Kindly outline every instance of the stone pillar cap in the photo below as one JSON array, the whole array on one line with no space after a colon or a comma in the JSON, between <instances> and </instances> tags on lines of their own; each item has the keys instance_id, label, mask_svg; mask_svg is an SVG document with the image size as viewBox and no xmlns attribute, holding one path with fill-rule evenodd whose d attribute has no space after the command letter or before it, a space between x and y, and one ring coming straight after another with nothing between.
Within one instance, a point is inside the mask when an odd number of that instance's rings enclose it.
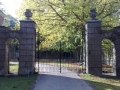
<instances>
[{"instance_id":1,"label":"stone pillar cap","mask_svg":"<svg viewBox=\"0 0 120 90\"><path fill-rule=\"evenodd\" d=\"M30 9L26 9L25 13L24 13L26 17L25 21L26 20L27 21L31 21L32 13Z\"/></svg>"},{"instance_id":2,"label":"stone pillar cap","mask_svg":"<svg viewBox=\"0 0 120 90\"><path fill-rule=\"evenodd\" d=\"M86 22L89 23L93 23L96 22L94 23L99 22L100 24L101 20L97 20L96 17L97 15L96 8L92 8L94 9L91 9L89 15L91 18L91 19Z\"/></svg>"}]
</instances>

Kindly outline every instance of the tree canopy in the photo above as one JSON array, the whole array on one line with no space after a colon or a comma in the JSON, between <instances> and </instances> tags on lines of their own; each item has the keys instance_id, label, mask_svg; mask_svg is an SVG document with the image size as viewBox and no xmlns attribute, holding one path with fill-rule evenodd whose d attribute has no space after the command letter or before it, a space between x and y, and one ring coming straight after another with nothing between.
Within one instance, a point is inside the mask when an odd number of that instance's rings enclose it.
<instances>
[{"instance_id":1,"label":"tree canopy","mask_svg":"<svg viewBox=\"0 0 120 90\"><path fill-rule=\"evenodd\" d=\"M96 8L98 14L97 15L97 19L102 20L102 29L109 30L115 26L118 22L116 14L117 11L120 7L120 0L23 0L23 2L20 7L18 11L17 9L18 16L19 18L23 18L23 13L25 10L26 9L31 9L33 13L33 17L32 18L37 24L37 33L39 33L41 38L41 48L44 50L58 50L60 49L59 45L61 41L62 44L62 49L65 51L73 50L81 48L83 45L83 39L85 28L86 21L90 19L89 14L90 9L95 8Z\"/></svg>"}]
</instances>

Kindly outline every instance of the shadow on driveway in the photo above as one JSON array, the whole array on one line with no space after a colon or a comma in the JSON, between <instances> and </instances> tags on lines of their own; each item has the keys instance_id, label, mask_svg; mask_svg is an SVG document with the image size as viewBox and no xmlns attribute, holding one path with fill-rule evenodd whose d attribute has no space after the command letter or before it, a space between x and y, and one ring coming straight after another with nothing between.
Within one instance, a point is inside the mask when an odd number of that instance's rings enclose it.
<instances>
[{"instance_id":1,"label":"shadow on driveway","mask_svg":"<svg viewBox=\"0 0 120 90\"><path fill-rule=\"evenodd\" d=\"M50 73L46 73L44 74L45 73L39 75L37 80L36 81L35 85L34 86L31 90L93 90L93 88L91 86L78 76L76 75L78 74L72 73L60 73L62 74L58 73L54 74Z\"/></svg>"}]
</instances>

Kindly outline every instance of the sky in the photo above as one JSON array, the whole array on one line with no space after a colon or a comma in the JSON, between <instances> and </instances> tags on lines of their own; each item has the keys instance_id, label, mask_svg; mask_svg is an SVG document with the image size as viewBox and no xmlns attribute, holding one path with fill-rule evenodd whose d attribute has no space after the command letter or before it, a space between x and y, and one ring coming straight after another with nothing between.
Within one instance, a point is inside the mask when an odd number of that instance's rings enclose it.
<instances>
[{"instance_id":1,"label":"sky","mask_svg":"<svg viewBox=\"0 0 120 90\"><path fill-rule=\"evenodd\" d=\"M0 0L0 3L1 1L4 5L6 12L14 17L16 17L15 10L19 8L21 4L22 0Z\"/></svg>"}]
</instances>

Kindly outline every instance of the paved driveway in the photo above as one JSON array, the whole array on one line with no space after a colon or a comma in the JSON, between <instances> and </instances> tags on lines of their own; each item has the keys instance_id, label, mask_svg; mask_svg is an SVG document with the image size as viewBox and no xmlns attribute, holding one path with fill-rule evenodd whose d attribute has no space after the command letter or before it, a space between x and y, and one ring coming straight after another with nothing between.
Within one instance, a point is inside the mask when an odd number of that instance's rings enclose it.
<instances>
[{"instance_id":1,"label":"paved driveway","mask_svg":"<svg viewBox=\"0 0 120 90\"><path fill-rule=\"evenodd\" d=\"M76 73L70 71L66 73L62 72L64 73L49 73L51 72L47 73L41 73L36 81L35 85L34 86L31 90L93 90L93 88L87 83L79 77Z\"/></svg>"}]
</instances>

